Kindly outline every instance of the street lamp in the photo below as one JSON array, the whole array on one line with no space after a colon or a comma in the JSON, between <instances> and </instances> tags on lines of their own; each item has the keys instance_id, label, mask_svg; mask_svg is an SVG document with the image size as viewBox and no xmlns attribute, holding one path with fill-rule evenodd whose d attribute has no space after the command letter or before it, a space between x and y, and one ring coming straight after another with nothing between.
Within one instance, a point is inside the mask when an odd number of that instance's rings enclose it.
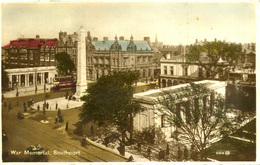
<instances>
[{"instance_id":1,"label":"street lamp","mask_svg":"<svg viewBox=\"0 0 260 165\"><path fill-rule=\"evenodd\" d=\"M17 88L16 92L17 102L17 107L19 105L18 98L19 95L18 90L18 81L16 81L16 90Z\"/></svg>"},{"instance_id":2,"label":"street lamp","mask_svg":"<svg viewBox=\"0 0 260 165\"><path fill-rule=\"evenodd\" d=\"M35 69L35 94L37 94L37 69Z\"/></svg>"},{"instance_id":3,"label":"street lamp","mask_svg":"<svg viewBox=\"0 0 260 165\"><path fill-rule=\"evenodd\" d=\"M46 111L45 106L46 108L46 83L44 79L44 98L43 111L43 116L45 121L45 115Z\"/></svg>"}]
</instances>

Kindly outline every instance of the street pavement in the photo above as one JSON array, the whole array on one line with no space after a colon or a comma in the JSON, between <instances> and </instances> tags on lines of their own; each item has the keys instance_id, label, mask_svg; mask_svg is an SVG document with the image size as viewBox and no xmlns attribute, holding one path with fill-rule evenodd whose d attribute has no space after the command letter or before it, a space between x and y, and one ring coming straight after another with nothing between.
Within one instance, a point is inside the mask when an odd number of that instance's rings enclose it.
<instances>
[{"instance_id":1,"label":"street pavement","mask_svg":"<svg viewBox=\"0 0 260 165\"><path fill-rule=\"evenodd\" d=\"M44 85L39 85L38 84L37 89L36 91L35 86L25 87L19 87L17 91L17 89L17 88L13 90L5 92L2 92L2 94L3 94L5 98L9 98L16 97L17 92L18 91L19 96L25 96L37 94L42 93L44 93ZM47 93L51 91L50 90L53 85L49 84L46 84L46 91Z\"/></svg>"},{"instance_id":2,"label":"street pavement","mask_svg":"<svg viewBox=\"0 0 260 165\"><path fill-rule=\"evenodd\" d=\"M23 154L25 149L32 145L40 144L43 148L47 148L50 152L49 158L49 162L121 162L125 162L126 158L119 155L118 154L99 147L89 143L86 147L82 147L80 141L81 137L72 136L59 132L48 124L44 124L36 120L31 119L27 117L24 119L19 120L16 113L21 112L21 102L28 100L31 98L35 98L36 103L37 101L37 97L32 95L23 97L19 98L19 104L20 105L16 106L16 98L6 98L5 100L11 103L12 109L8 111L8 107L2 107L2 129L6 132L8 137L8 141L2 143L2 152L9 152L13 150L21 151L21 155L17 156L23 158L24 156ZM62 152L80 152L80 155L54 155L55 150ZM55 93L56 95L60 95L59 93Z\"/></svg>"}]
</instances>

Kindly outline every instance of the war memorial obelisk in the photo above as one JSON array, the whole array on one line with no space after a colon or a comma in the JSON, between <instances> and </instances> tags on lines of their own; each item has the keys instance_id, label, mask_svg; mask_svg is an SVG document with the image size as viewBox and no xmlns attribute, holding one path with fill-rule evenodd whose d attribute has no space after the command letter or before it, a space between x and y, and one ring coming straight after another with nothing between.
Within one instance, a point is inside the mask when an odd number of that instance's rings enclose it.
<instances>
[{"instance_id":1,"label":"war memorial obelisk","mask_svg":"<svg viewBox=\"0 0 260 165\"><path fill-rule=\"evenodd\" d=\"M75 96L78 101L80 101L80 97L87 93L85 93L85 91L87 88L87 80L86 71L86 48L85 33L85 29L81 26L78 33L78 46L77 63L77 77L76 92L74 96Z\"/></svg>"}]
</instances>

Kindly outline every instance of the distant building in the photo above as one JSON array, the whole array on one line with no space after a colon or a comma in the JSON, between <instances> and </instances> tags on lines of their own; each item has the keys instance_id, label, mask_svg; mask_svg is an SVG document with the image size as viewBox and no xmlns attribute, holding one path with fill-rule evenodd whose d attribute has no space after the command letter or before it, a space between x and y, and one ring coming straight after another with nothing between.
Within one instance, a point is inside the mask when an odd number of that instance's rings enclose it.
<instances>
[{"instance_id":1,"label":"distant building","mask_svg":"<svg viewBox=\"0 0 260 165\"><path fill-rule=\"evenodd\" d=\"M152 51L156 52L160 52L159 51L163 46L163 42L158 42L157 37L157 36L156 34L155 41L156 42L151 42L150 39L150 37L144 37L144 41L147 41L149 45L150 46Z\"/></svg>"},{"instance_id":2,"label":"distant building","mask_svg":"<svg viewBox=\"0 0 260 165\"><path fill-rule=\"evenodd\" d=\"M256 53L255 49L256 45L255 43L247 43L249 44L244 44L242 47L242 51L241 58L238 63L236 67L235 67L229 72L228 81L229 83L234 84L239 84L247 86L247 85L254 86L256 85Z\"/></svg>"},{"instance_id":3,"label":"distant building","mask_svg":"<svg viewBox=\"0 0 260 165\"><path fill-rule=\"evenodd\" d=\"M124 37L121 36L119 40L116 35L115 40L108 40L108 37L104 37L103 40L99 41L98 38L94 37L93 40L88 31L87 42L86 40L87 50L87 78L92 81L96 81L100 76L119 71L125 70L129 70L136 71L140 72L140 81L146 82L154 79L154 69L157 68L153 65L154 59L154 53L149 45L147 41L135 41L132 35L130 40L124 40Z\"/></svg>"},{"instance_id":4,"label":"distant building","mask_svg":"<svg viewBox=\"0 0 260 165\"><path fill-rule=\"evenodd\" d=\"M56 65L55 58L56 51L56 47L58 40L59 39L40 39L40 35L36 35L36 38L22 38L15 40L10 41L10 43L2 47L2 58L5 68L11 69L14 68L25 68L29 67L50 66L54 66Z\"/></svg>"},{"instance_id":5,"label":"distant building","mask_svg":"<svg viewBox=\"0 0 260 165\"><path fill-rule=\"evenodd\" d=\"M163 56L162 57L160 61L161 67L161 72L159 82L160 87L162 87L162 88L176 85L186 83L197 81L199 80L199 68L198 63L194 62L195 63L187 63L185 58L185 54L181 54L176 56L169 53Z\"/></svg>"},{"instance_id":6,"label":"distant building","mask_svg":"<svg viewBox=\"0 0 260 165\"><path fill-rule=\"evenodd\" d=\"M69 54L71 59L74 63L76 66L77 64L77 47L78 35L75 31L73 34L67 34L67 32L64 32L60 31L59 34L59 40L57 44L57 53L65 52Z\"/></svg>"}]
</instances>

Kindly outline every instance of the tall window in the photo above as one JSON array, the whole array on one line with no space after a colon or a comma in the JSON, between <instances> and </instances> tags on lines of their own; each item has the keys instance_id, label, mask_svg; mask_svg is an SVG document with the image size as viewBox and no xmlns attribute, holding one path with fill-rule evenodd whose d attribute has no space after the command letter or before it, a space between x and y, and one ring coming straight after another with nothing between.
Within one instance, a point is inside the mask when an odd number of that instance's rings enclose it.
<instances>
[{"instance_id":1,"label":"tall window","mask_svg":"<svg viewBox=\"0 0 260 165\"><path fill-rule=\"evenodd\" d=\"M146 76L145 71L145 69L143 69L143 77L145 77Z\"/></svg>"},{"instance_id":2,"label":"tall window","mask_svg":"<svg viewBox=\"0 0 260 165\"><path fill-rule=\"evenodd\" d=\"M162 115L161 116L161 127L166 127L166 115L164 114Z\"/></svg>"},{"instance_id":3,"label":"tall window","mask_svg":"<svg viewBox=\"0 0 260 165\"><path fill-rule=\"evenodd\" d=\"M184 69L184 76L188 76L188 68L186 66Z\"/></svg>"},{"instance_id":4,"label":"tall window","mask_svg":"<svg viewBox=\"0 0 260 165\"><path fill-rule=\"evenodd\" d=\"M174 71L173 66L170 67L171 75L174 75Z\"/></svg>"},{"instance_id":5,"label":"tall window","mask_svg":"<svg viewBox=\"0 0 260 165\"><path fill-rule=\"evenodd\" d=\"M164 66L164 74L167 75L167 66Z\"/></svg>"}]
</instances>

